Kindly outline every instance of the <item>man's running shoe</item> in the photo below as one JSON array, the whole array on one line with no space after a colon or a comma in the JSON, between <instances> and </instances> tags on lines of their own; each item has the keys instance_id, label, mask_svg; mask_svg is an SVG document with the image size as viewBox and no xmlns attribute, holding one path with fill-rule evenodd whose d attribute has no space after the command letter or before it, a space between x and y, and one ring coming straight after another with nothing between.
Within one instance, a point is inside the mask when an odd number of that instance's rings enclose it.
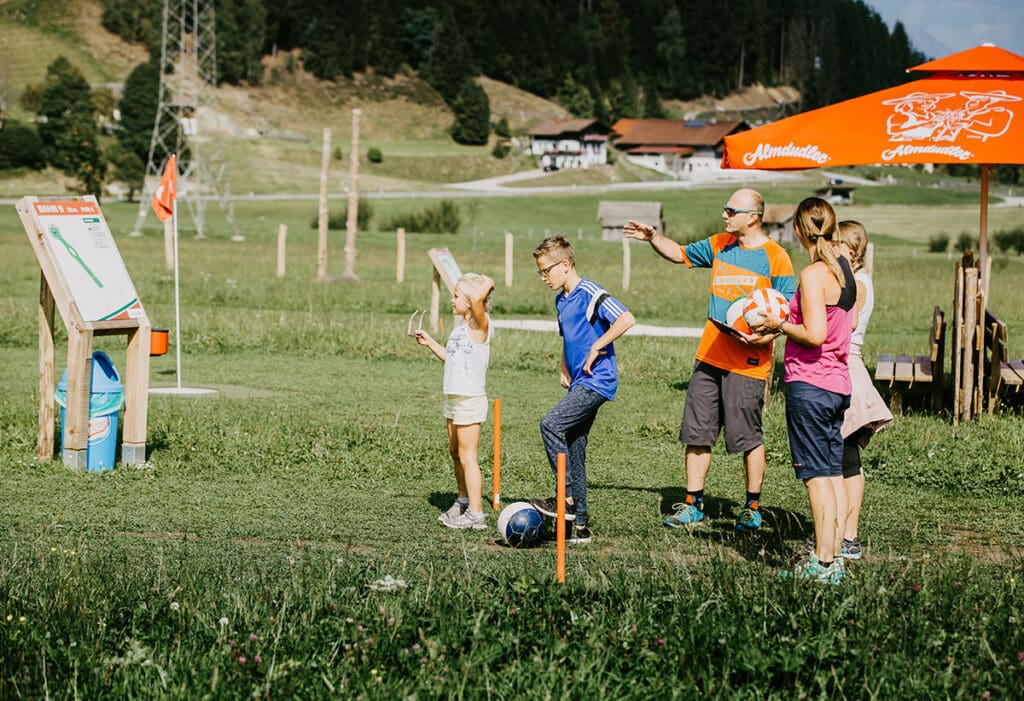
<instances>
[{"instance_id":1,"label":"man's running shoe","mask_svg":"<svg viewBox=\"0 0 1024 701\"><path fill-rule=\"evenodd\" d=\"M676 512L664 519L664 525L669 527L676 528L692 525L704 520L705 516L702 510L692 503L685 502L674 504L672 507Z\"/></svg>"},{"instance_id":2,"label":"man's running shoe","mask_svg":"<svg viewBox=\"0 0 1024 701\"><path fill-rule=\"evenodd\" d=\"M762 524L762 517L759 509L751 508L748 504L740 513L734 529L738 532L752 531L760 528Z\"/></svg>"},{"instance_id":3,"label":"man's running shoe","mask_svg":"<svg viewBox=\"0 0 1024 701\"><path fill-rule=\"evenodd\" d=\"M578 526L573 524L567 533L566 542L570 544L586 544L592 542L592 532L587 525Z\"/></svg>"}]
</instances>

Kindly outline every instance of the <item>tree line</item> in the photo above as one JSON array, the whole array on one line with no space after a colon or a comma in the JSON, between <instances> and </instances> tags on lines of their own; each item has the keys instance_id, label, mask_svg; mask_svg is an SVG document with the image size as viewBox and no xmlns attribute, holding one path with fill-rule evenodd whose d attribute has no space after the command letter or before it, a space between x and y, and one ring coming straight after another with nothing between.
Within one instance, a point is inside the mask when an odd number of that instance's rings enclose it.
<instances>
[{"instance_id":1,"label":"tree line","mask_svg":"<svg viewBox=\"0 0 1024 701\"><path fill-rule=\"evenodd\" d=\"M861 0L737 0L731 3L706 0L504 0L492 4L469 0L215 0L217 72L222 83L259 85L264 78L262 57L277 50L299 53L304 68L323 80L341 80L368 69L387 76L414 71L434 88L453 111L452 137L460 143L487 144L491 129L489 99L474 77L483 74L560 103L572 116L597 118L609 125L621 117L663 117L662 100L724 95L752 83L795 86L802 96L801 110L817 107L904 82L905 68L924 61L899 22L890 31L878 14ZM102 22L108 30L147 47L152 58L129 73L119 105L105 89L91 90L79 70L62 57L49 66L44 83L27 89L20 100L37 115L37 127L9 122L0 124L0 169L54 165L76 179L82 191L97 194L107 176L141 187L158 100L163 0L104 0ZM100 124L117 106L121 122L112 126L113 144L103 149ZM1021 182L1021 167L1005 167L996 173L1004 181Z\"/></svg>"},{"instance_id":2,"label":"tree line","mask_svg":"<svg viewBox=\"0 0 1024 701\"><path fill-rule=\"evenodd\" d=\"M474 0L216 0L218 76L228 83L261 81L260 57L274 50L300 50L305 68L321 79L336 80L369 69L388 76L409 69L420 72L450 104L470 78L481 73L547 98L572 97L580 113L611 121L658 111L658 100L720 96L753 83L794 85L804 96L803 109L816 107L906 81L904 69L926 59L912 44L900 22L890 30L877 12L860 0L647 0L504 0L485 4ZM159 55L162 0L104 0L103 26L130 41L143 42Z\"/></svg>"}]
</instances>

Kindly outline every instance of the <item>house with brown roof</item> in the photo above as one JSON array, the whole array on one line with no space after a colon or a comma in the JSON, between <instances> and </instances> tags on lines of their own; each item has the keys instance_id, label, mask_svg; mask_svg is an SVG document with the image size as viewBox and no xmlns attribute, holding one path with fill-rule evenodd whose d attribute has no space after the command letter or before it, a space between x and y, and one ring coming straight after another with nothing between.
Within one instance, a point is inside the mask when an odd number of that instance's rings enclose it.
<instances>
[{"instance_id":1,"label":"house with brown roof","mask_svg":"<svg viewBox=\"0 0 1024 701\"><path fill-rule=\"evenodd\" d=\"M631 162L678 178L697 177L703 174L710 174L719 172L724 140L726 136L744 131L750 128L745 121L687 121L671 119L635 119L631 120L621 120L612 126L613 133L620 133L614 144Z\"/></svg>"},{"instance_id":2,"label":"house with brown roof","mask_svg":"<svg viewBox=\"0 0 1024 701\"><path fill-rule=\"evenodd\" d=\"M607 136L609 129L597 119L556 118L535 127L526 133L531 139L529 152L539 158L539 165L546 170L555 170L563 168L586 168L592 165L601 165L607 163Z\"/></svg>"}]
</instances>

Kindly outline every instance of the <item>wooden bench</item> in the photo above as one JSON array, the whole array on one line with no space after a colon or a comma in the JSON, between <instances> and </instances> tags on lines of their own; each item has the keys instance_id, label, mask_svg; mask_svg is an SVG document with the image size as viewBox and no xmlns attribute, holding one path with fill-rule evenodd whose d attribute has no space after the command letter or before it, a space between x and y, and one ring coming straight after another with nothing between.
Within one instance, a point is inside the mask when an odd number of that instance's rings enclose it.
<instances>
[{"instance_id":1,"label":"wooden bench","mask_svg":"<svg viewBox=\"0 0 1024 701\"><path fill-rule=\"evenodd\" d=\"M890 407L896 414L902 410L903 393L916 386L930 388L930 404L933 411L941 411L944 388L944 356L946 323L941 308L934 306L932 324L928 337L929 354L916 356L884 354L878 356L874 378L876 382L885 384L890 390Z\"/></svg>"},{"instance_id":2,"label":"wooden bench","mask_svg":"<svg viewBox=\"0 0 1024 701\"><path fill-rule=\"evenodd\" d=\"M988 409L991 414L997 404L1000 392L1009 392L1018 393L1024 385L1024 360L1010 358L1007 343L1008 335L1007 324L986 309L985 316L985 343L990 352L989 361L986 368L987 376Z\"/></svg>"}]
</instances>

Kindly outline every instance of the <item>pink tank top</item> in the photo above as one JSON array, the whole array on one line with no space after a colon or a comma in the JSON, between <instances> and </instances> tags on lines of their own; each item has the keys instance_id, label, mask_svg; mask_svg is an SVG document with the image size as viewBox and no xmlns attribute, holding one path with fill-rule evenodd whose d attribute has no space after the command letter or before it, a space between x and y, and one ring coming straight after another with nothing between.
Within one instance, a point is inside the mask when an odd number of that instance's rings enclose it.
<instances>
[{"instance_id":1,"label":"pink tank top","mask_svg":"<svg viewBox=\"0 0 1024 701\"><path fill-rule=\"evenodd\" d=\"M856 283L846 258L839 257L839 261L844 273L845 282L838 304L826 306L827 320L827 331L825 341L818 347L808 347L788 338L784 348L785 382L804 382L824 390L850 396L852 389L847 363L856 297ZM791 315L789 321L795 324L803 323L800 302L800 289L790 303Z\"/></svg>"}]
</instances>

